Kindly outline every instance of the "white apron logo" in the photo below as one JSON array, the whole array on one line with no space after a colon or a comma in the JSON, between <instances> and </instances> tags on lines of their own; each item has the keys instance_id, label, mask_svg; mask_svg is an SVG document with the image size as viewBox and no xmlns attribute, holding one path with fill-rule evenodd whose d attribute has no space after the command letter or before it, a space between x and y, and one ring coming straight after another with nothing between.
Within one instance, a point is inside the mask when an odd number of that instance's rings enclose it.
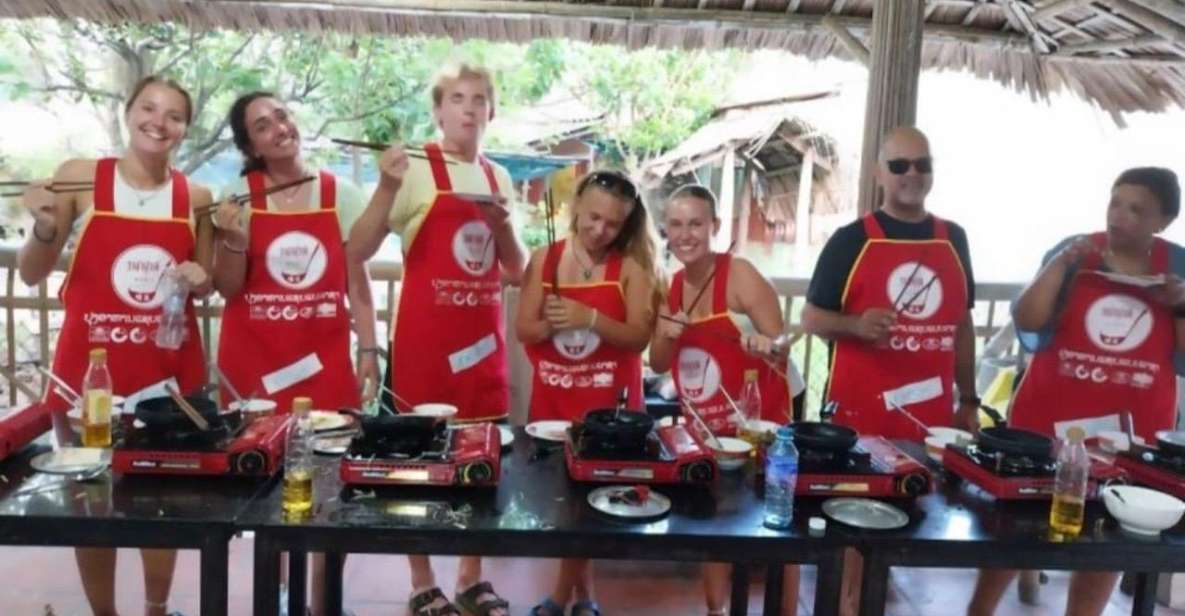
<instances>
[{"instance_id":1,"label":"white apron logo","mask_svg":"<svg viewBox=\"0 0 1185 616\"><path fill-rule=\"evenodd\" d=\"M164 298L159 291L165 273L177 263L172 255L159 246L148 244L139 244L125 250L117 256L113 263L111 273L112 285L120 299L128 305L139 309L151 309L159 307L163 302Z\"/></svg>"},{"instance_id":2,"label":"white apron logo","mask_svg":"<svg viewBox=\"0 0 1185 616\"><path fill-rule=\"evenodd\" d=\"M942 305L943 295L942 284L934 270L915 261L910 261L900 265L890 273L886 291L890 302L894 302L894 309L904 316L917 320L923 320L932 317Z\"/></svg>"},{"instance_id":3,"label":"white apron logo","mask_svg":"<svg viewBox=\"0 0 1185 616\"><path fill-rule=\"evenodd\" d=\"M563 330L552 338L553 345L559 354L569 360L576 361L582 360L593 354L599 346L601 341L599 335L588 329Z\"/></svg>"},{"instance_id":4,"label":"white apron logo","mask_svg":"<svg viewBox=\"0 0 1185 616\"><path fill-rule=\"evenodd\" d=\"M1125 352L1139 347L1151 334L1153 323L1153 316L1148 305L1143 301L1133 296L1122 294L1109 294L1094 301L1087 310L1085 318L1085 325L1088 337L1098 348L1108 352Z\"/></svg>"},{"instance_id":5,"label":"white apron logo","mask_svg":"<svg viewBox=\"0 0 1185 616\"><path fill-rule=\"evenodd\" d=\"M702 349L694 347L686 347L680 351L678 358L679 376L679 386L681 393L693 402L698 403L704 402L712 398L720 388L721 380L721 371L718 363L712 356Z\"/></svg>"},{"instance_id":6,"label":"white apron logo","mask_svg":"<svg viewBox=\"0 0 1185 616\"><path fill-rule=\"evenodd\" d=\"M494 264L495 248L492 234L485 222L474 220L463 225L455 232L452 244L453 255L459 266L465 271L476 276L481 276L487 273Z\"/></svg>"},{"instance_id":7,"label":"white apron logo","mask_svg":"<svg viewBox=\"0 0 1185 616\"><path fill-rule=\"evenodd\" d=\"M301 231L290 231L279 236L270 243L266 252L266 261L268 272L275 282L288 289L299 290L309 288L321 279L327 267L327 257L325 247L316 237Z\"/></svg>"}]
</instances>

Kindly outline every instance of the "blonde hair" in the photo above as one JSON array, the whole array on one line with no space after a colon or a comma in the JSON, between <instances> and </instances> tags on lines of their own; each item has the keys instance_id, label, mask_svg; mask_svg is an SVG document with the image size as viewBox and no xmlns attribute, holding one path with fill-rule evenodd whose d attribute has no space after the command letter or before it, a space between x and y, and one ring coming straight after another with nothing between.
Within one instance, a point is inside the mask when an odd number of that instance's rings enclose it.
<instances>
[{"instance_id":1,"label":"blonde hair","mask_svg":"<svg viewBox=\"0 0 1185 616\"><path fill-rule=\"evenodd\" d=\"M455 62L447 64L434 76L431 91L433 106L438 107L442 104L445 92L448 87L459 81L467 79L480 80L486 84L486 92L490 107L490 119L493 119L496 99L496 94L491 73L487 68L465 62Z\"/></svg>"},{"instance_id":2,"label":"blonde hair","mask_svg":"<svg viewBox=\"0 0 1185 616\"><path fill-rule=\"evenodd\" d=\"M623 201L632 203L632 207L619 233L609 248L634 259L645 272L654 290L653 301L657 304L665 294L665 279L658 260L658 235L643 201L640 191L624 173L612 170L594 170L583 177L577 185L574 195L577 199L592 186ZM577 231L577 215L573 213L569 229L574 236Z\"/></svg>"}]
</instances>

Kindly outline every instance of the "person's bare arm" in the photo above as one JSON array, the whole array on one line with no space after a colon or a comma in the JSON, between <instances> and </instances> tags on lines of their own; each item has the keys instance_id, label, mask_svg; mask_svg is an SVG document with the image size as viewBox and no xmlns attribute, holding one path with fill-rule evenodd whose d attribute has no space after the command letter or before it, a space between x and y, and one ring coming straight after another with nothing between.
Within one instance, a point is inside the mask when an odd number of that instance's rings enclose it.
<instances>
[{"instance_id":1,"label":"person's bare arm","mask_svg":"<svg viewBox=\"0 0 1185 616\"><path fill-rule=\"evenodd\" d=\"M551 338L555 331L548 320L543 315L544 298L545 294L542 277L543 262L547 251L545 247L533 252L524 275L515 322L516 335L522 344L531 345Z\"/></svg>"},{"instance_id":2,"label":"person's bare arm","mask_svg":"<svg viewBox=\"0 0 1185 616\"><path fill-rule=\"evenodd\" d=\"M75 219L83 210L80 200L81 192L52 193L45 188L51 182L79 182L94 181L94 160L74 159L60 165L51 180L39 182L26 188L21 202L34 220L24 244L18 251L17 259L18 271L22 281L27 285L35 285L45 280L54 269L68 239Z\"/></svg>"}]
</instances>

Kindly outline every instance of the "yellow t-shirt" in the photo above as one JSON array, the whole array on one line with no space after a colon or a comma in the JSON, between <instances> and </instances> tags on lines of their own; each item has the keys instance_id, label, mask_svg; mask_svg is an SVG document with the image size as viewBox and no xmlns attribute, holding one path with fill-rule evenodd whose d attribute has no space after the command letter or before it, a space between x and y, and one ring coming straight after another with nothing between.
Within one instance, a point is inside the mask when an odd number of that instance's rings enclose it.
<instances>
[{"instance_id":1,"label":"yellow t-shirt","mask_svg":"<svg viewBox=\"0 0 1185 616\"><path fill-rule=\"evenodd\" d=\"M339 224L343 244L348 238L350 230L355 221L360 217L366 206L367 201L359 187L352 182L339 176L335 175L335 187L336 207L335 211ZM248 190L246 177L242 176L223 188L218 198L220 200L235 194L247 194ZM310 193L310 210L318 209L320 205L321 180L318 173L316 178L311 182L312 186ZM269 196L267 205L269 211L276 211L275 204ZM246 215L249 219L251 209L248 202L246 209Z\"/></svg>"},{"instance_id":2,"label":"yellow t-shirt","mask_svg":"<svg viewBox=\"0 0 1185 616\"><path fill-rule=\"evenodd\" d=\"M405 256L437 195L437 191L429 162L421 158L409 158L409 166L388 220L388 227L400 237ZM459 193L490 194L492 189L480 164L460 161L445 154L446 160L454 160L455 164L447 165L452 190ZM514 200L513 180L506 169L491 161L500 194L510 202Z\"/></svg>"}]
</instances>

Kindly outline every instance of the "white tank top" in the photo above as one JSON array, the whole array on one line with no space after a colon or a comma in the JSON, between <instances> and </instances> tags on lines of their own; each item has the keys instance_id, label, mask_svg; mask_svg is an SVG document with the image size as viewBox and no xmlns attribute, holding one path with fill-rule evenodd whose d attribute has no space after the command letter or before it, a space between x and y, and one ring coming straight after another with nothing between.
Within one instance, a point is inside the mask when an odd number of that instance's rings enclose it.
<instances>
[{"instance_id":1,"label":"white tank top","mask_svg":"<svg viewBox=\"0 0 1185 616\"><path fill-rule=\"evenodd\" d=\"M167 219L172 217L173 180L171 176L163 185L149 190L141 190L131 187L124 179L117 166L114 175L114 213L138 217ZM71 228L71 233L66 245L67 249L73 249L76 245L82 227L91 214L91 208L75 219Z\"/></svg>"}]
</instances>

